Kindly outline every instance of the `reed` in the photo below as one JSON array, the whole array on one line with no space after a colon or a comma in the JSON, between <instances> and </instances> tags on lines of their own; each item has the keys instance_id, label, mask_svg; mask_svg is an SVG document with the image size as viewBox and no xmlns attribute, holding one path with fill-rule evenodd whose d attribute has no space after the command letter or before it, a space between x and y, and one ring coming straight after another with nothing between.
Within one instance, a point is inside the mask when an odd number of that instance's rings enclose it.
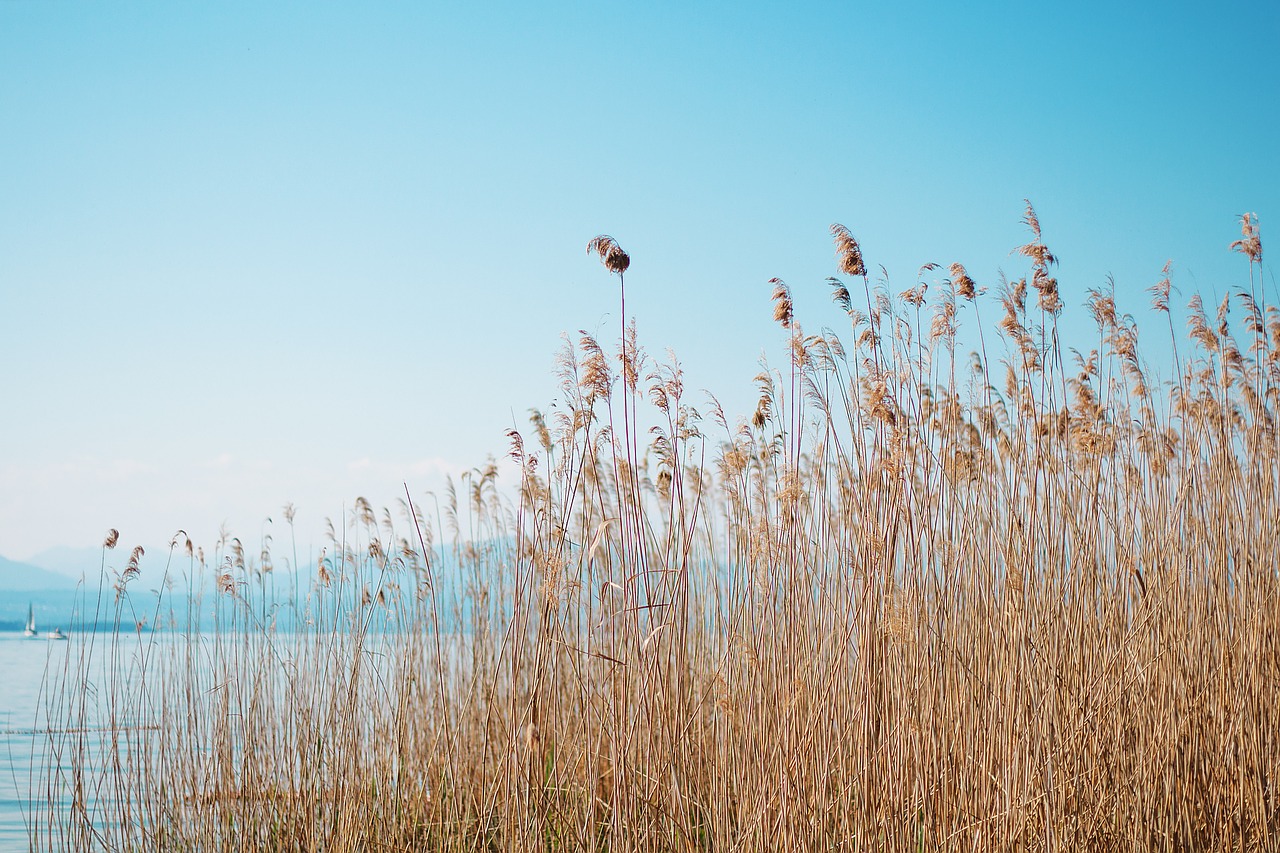
<instances>
[{"instance_id":1,"label":"reed","mask_svg":"<svg viewBox=\"0 0 1280 853\"><path fill-rule=\"evenodd\" d=\"M32 842L40 850L1071 850L1254 850L1280 846L1280 577L1280 446L1275 422L1280 384L1280 312L1259 298L1261 245L1254 216L1242 220L1251 285L1225 298L1211 320L1197 296L1181 337L1169 312L1169 275L1152 288L1157 323L1169 327L1177 374L1157 383L1140 353L1137 326L1110 286L1084 295L1097 335L1077 352L1062 345L1058 321L1065 304L1037 214L1026 205L1025 274L989 293L959 264L923 267L912 288L896 296L869 283L859 241L843 226L833 226L839 274L861 280L862 306L839 277L830 280L849 332L803 332L785 283L770 282L790 363L760 372L755 413L734 421L715 400L691 405L679 363L648 358L624 316L619 359L586 333L558 355L559 404L509 436L520 482L503 491L493 463L449 484L433 519L407 495L397 515L360 501L333 531L308 588L283 598L274 588L269 540L256 561L226 536L210 557L176 536L169 571L198 593L154 597L146 615L167 633L138 632L127 568L108 602L119 630L84 640L48 693L49 756L33 800L74 806L37 809ZM588 246L621 281L630 260L610 237ZM977 324L981 351L966 361L953 355L961 322ZM1229 319L1233 301L1244 311L1244 346ZM983 327L979 307L998 311L998 323Z\"/></svg>"}]
</instances>

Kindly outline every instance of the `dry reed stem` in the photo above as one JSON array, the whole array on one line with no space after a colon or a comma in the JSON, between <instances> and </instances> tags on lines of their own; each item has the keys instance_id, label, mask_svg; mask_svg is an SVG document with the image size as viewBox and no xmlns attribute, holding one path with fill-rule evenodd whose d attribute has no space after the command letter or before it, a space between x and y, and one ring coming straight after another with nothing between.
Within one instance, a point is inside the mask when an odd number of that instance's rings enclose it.
<instances>
[{"instance_id":1,"label":"dry reed stem","mask_svg":"<svg viewBox=\"0 0 1280 853\"><path fill-rule=\"evenodd\" d=\"M653 426L645 455L616 438L607 415L614 377L625 372L590 335L560 357L563 396L553 418L532 417L538 457L510 435L522 482L513 499L500 492L493 469L477 470L449 490L435 523L410 508L412 535L398 538L391 516L359 503L291 606L300 630L274 627L269 542L256 563L227 535L206 567L201 548L173 565L197 581L191 602L164 594L151 605L166 635L111 631L78 648L48 694L50 760L34 796L75 808L42 810L32 834L37 849L481 850L1274 850L1279 839L1280 667L1280 493L1273 340L1243 353L1225 316L1211 323L1195 298L1170 401L1149 388L1136 337L1109 289L1089 297L1099 338L1069 376L1054 346L1059 298L1038 218L1028 203L1026 256L1042 315L1027 315L1027 278L1001 288L1005 389L992 388L985 357L968 373L949 355L960 319L950 288L934 300L936 335L919 334L930 264L900 302L867 293L874 319L854 318L852 343L799 332L786 286L775 281L775 317L789 330L790 374L761 371L755 414L735 425L719 411L707 422L685 402L678 364L657 365L646 376L652 408L627 424ZM860 250L846 228L834 227L842 274L866 275ZM627 269L609 237L591 243L612 273ZM958 263L950 282L963 300L983 299ZM141 595L128 590L102 614L118 621ZM836 282L835 301L853 316L847 289ZM1168 313L1168 269L1155 308Z\"/></svg>"}]
</instances>

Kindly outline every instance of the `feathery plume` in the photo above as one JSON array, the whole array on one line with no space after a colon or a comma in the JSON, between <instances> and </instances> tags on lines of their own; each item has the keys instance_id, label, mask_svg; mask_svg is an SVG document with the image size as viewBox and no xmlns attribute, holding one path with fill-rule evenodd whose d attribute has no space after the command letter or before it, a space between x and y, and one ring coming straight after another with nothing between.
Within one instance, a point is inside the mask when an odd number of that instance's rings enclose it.
<instances>
[{"instance_id":1,"label":"feathery plume","mask_svg":"<svg viewBox=\"0 0 1280 853\"><path fill-rule=\"evenodd\" d=\"M613 237L606 235L598 235L587 244L587 254L594 253L598 254L603 264L610 273L621 275L626 272L629 267L630 261L629 255L624 251Z\"/></svg>"},{"instance_id":2,"label":"feathery plume","mask_svg":"<svg viewBox=\"0 0 1280 853\"><path fill-rule=\"evenodd\" d=\"M1169 313L1169 299L1171 288L1171 277L1170 273L1172 261L1165 262L1162 271L1162 279L1154 285L1148 288L1148 292L1153 293L1152 308L1158 312Z\"/></svg>"},{"instance_id":3,"label":"feathery plume","mask_svg":"<svg viewBox=\"0 0 1280 853\"><path fill-rule=\"evenodd\" d=\"M775 304L774 309L774 320L780 323L783 328L790 328L793 320L793 306L789 289L781 279L776 277L768 281L774 286L772 297Z\"/></svg>"},{"instance_id":4,"label":"feathery plume","mask_svg":"<svg viewBox=\"0 0 1280 853\"><path fill-rule=\"evenodd\" d=\"M832 299L847 315L853 311L850 294L846 286L839 279L832 277L828 277L827 282L833 289Z\"/></svg>"},{"instance_id":5,"label":"feathery plume","mask_svg":"<svg viewBox=\"0 0 1280 853\"><path fill-rule=\"evenodd\" d=\"M963 265L956 263L951 263L950 270L953 284L958 294L965 299L972 301L976 295L976 285L972 278L969 277Z\"/></svg>"},{"instance_id":6,"label":"feathery plume","mask_svg":"<svg viewBox=\"0 0 1280 853\"><path fill-rule=\"evenodd\" d=\"M1024 199L1025 209L1023 220L1033 233L1038 240L1041 236L1041 230L1039 220L1029 199Z\"/></svg>"},{"instance_id":7,"label":"feathery plume","mask_svg":"<svg viewBox=\"0 0 1280 853\"><path fill-rule=\"evenodd\" d=\"M1230 245L1230 249L1246 255L1251 262L1260 262L1262 255L1257 215L1253 213L1245 213L1240 216L1242 238L1235 241Z\"/></svg>"},{"instance_id":8,"label":"feathery plume","mask_svg":"<svg viewBox=\"0 0 1280 853\"><path fill-rule=\"evenodd\" d=\"M859 244L850 231L843 225L836 223L831 225L830 230L835 240L836 248L836 255L839 261L839 270L846 275L865 276L867 272L865 264Z\"/></svg>"}]
</instances>

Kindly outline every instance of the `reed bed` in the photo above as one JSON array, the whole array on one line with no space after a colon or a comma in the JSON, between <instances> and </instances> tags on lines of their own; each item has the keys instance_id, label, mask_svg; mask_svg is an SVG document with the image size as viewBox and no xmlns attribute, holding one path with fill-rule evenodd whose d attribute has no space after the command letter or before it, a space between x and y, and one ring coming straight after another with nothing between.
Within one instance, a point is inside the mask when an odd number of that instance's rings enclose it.
<instances>
[{"instance_id":1,"label":"reed bed","mask_svg":"<svg viewBox=\"0 0 1280 853\"><path fill-rule=\"evenodd\" d=\"M180 535L169 565L194 593L163 592L146 606L164 634L131 631L144 595L129 592L128 564L98 607L127 628L85 638L49 691L50 755L33 798L72 807L36 809L34 847L63 850L858 850L1252 850L1280 848L1280 615L1277 396L1280 392L1280 312L1263 299L1257 219L1245 216L1237 250L1250 285L1226 296L1212 317L1195 296L1182 334L1171 315L1169 274L1151 288L1154 333L1168 336L1173 360L1160 381L1141 357L1137 325L1109 288L1083 294L1097 334L1071 350L1058 336L1064 302L1039 222L1028 203L1022 277L984 291L960 265L927 265L904 293L871 282L855 236L833 225L839 276L828 281L846 329L803 332L784 282L770 282L788 363L759 372L756 410L732 420L710 396L691 404L679 363L649 358L625 312L626 253L608 236L588 246L618 283L623 311L617 352L585 333L567 342L557 361L561 399L509 438L520 481L503 490L494 464L465 476L428 508L410 499L380 512L361 500L336 528L311 580L283 595L268 540L255 560L227 536L208 558ZM955 357L960 317L977 333L973 357Z\"/></svg>"}]
</instances>

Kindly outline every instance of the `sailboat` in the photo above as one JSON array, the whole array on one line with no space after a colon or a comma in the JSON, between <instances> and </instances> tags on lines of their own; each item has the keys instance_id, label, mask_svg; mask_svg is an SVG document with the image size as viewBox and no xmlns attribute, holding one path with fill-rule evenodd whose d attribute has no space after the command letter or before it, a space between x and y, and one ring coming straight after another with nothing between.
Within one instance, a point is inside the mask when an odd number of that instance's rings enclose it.
<instances>
[{"instance_id":1,"label":"sailboat","mask_svg":"<svg viewBox=\"0 0 1280 853\"><path fill-rule=\"evenodd\" d=\"M46 634L48 639L53 640L66 640L67 636L60 628L56 628Z\"/></svg>"},{"instance_id":2,"label":"sailboat","mask_svg":"<svg viewBox=\"0 0 1280 853\"><path fill-rule=\"evenodd\" d=\"M37 636L37 632L35 624L33 605L29 603L28 615L24 631L24 636L29 637L33 637Z\"/></svg>"}]
</instances>

